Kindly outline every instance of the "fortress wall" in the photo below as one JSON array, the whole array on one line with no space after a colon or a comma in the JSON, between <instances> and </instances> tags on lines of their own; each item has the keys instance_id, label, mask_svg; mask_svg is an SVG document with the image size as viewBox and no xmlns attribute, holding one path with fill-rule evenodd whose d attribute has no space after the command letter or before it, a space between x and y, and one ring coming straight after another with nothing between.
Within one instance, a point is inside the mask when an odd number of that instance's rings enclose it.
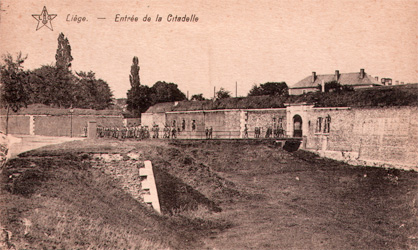
<instances>
[{"instance_id":1,"label":"fortress wall","mask_svg":"<svg viewBox=\"0 0 418 250\"><path fill-rule=\"evenodd\" d=\"M14 134L29 135L30 133L30 116L18 115L9 115L8 128L8 133L10 134ZM5 134L6 128L6 116L0 116L0 131L4 132Z\"/></svg>"},{"instance_id":2,"label":"fortress wall","mask_svg":"<svg viewBox=\"0 0 418 250\"><path fill-rule=\"evenodd\" d=\"M418 167L418 107L380 107L378 108L354 108L345 110L321 109L312 109L309 113L309 130L307 136L307 149L320 152L324 156L328 156L364 165L388 165L410 167ZM330 133L316 132L316 122L318 117L326 117L329 114L331 118Z\"/></svg>"},{"instance_id":3,"label":"fortress wall","mask_svg":"<svg viewBox=\"0 0 418 250\"><path fill-rule=\"evenodd\" d=\"M84 116L72 115L72 119L70 115L63 116L34 116L34 135L53 136L71 136L71 125L72 127L72 137L80 137L85 135L84 129L87 125L89 121L97 121L97 126L108 127L112 127L123 126L123 116L100 116L88 115Z\"/></svg>"}]
</instances>

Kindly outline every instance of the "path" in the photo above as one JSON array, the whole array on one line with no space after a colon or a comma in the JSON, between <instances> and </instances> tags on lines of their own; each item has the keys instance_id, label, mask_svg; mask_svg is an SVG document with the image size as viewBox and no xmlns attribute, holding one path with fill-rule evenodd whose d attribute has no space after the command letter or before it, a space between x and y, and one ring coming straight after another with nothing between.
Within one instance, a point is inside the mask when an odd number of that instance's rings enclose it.
<instances>
[{"instance_id":1,"label":"path","mask_svg":"<svg viewBox=\"0 0 418 250\"><path fill-rule=\"evenodd\" d=\"M11 140L11 144L9 147L9 157L12 158L16 157L18 154L38 148L49 145L57 144L70 141L80 140L84 140L86 138L75 137L69 138L71 137L53 137L49 136L29 135L13 135Z\"/></svg>"}]
</instances>

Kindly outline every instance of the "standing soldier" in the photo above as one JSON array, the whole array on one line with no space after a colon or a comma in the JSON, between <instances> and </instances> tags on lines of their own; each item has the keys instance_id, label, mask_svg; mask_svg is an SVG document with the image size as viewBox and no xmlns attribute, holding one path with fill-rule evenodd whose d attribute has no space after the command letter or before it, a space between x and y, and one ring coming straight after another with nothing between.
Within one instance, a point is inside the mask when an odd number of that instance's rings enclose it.
<instances>
[{"instance_id":1,"label":"standing soldier","mask_svg":"<svg viewBox=\"0 0 418 250\"><path fill-rule=\"evenodd\" d=\"M159 136L159 125L156 125L155 132L155 138L157 138L158 140Z\"/></svg>"},{"instance_id":2,"label":"standing soldier","mask_svg":"<svg viewBox=\"0 0 418 250\"><path fill-rule=\"evenodd\" d=\"M212 139L212 134L213 130L212 125L209 130L209 139Z\"/></svg>"},{"instance_id":3,"label":"standing soldier","mask_svg":"<svg viewBox=\"0 0 418 250\"><path fill-rule=\"evenodd\" d=\"M195 131L196 129L196 124L194 119L192 122L192 131Z\"/></svg>"},{"instance_id":4,"label":"standing soldier","mask_svg":"<svg viewBox=\"0 0 418 250\"><path fill-rule=\"evenodd\" d=\"M176 137L176 133L177 131L175 127L173 125L172 132L172 136L171 134L172 139L175 139Z\"/></svg>"},{"instance_id":5,"label":"standing soldier","mask_svg":"<svg viewBox=\"0 0 418 250\"><path fill-rule=\"evenodd\" d=\"M247 124L245 124L244 131L244 138L248 138L248 129Z\"/></svg>"}]
</instances>

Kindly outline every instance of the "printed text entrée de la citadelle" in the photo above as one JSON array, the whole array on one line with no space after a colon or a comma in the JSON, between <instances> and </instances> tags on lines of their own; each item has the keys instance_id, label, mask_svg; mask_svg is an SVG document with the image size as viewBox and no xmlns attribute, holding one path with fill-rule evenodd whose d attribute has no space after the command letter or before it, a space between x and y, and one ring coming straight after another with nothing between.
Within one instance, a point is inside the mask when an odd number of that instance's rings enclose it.
<instances>
[{"instance_id":1,"label":"printed text entr\u00e9e de la citadelle","mask_svg":"<svg viewBox=\"0 0 418 250\"><path fill-rule=\"evenodd\" d=\"M115 14L115 22L140 22L138 21L147 22L153 22L153 21L157 22L161 22L164 20L168 22L198 22L199 18L195 14L187 15L178 15L168 14L163 20L163 17L158 14L155 17L155 18L150 15L146 15L141 18L137 16L133 15L128 16L128 15Z\"/></svg>"}]
</instances>

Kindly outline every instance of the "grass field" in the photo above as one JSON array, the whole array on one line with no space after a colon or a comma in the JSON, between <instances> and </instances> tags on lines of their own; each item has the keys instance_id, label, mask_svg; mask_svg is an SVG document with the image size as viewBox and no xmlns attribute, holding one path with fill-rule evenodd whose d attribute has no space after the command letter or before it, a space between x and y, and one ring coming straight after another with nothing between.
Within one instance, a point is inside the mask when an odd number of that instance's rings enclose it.
<instances>
[{"instance_id":1,"label":"grass field","mask_svg":"<svg viewBox=\"0 0 418 250\"><path fill-rule=\"evenodd\" d=\"M11 237L8 242L18 249L163 249L167 248L176 249L418 249L418 221L417 217L418 173L367 167L354 167L334 161L319 158L312 154L301 151L289 153L269 143L250 141L135 141L97 140L93 141L72 142L46 147L26 153L8 163L1 175L0 203L1 207L0 225L8 230ZM150 159L155 167L158 187L161 191L160 198L166 214L160 215L135 200L120 189L116 181L90 165L91 155L98 152L105 153L113 152L120 153L136 152L144 159Z\"/></svg>"}]
</instances>

